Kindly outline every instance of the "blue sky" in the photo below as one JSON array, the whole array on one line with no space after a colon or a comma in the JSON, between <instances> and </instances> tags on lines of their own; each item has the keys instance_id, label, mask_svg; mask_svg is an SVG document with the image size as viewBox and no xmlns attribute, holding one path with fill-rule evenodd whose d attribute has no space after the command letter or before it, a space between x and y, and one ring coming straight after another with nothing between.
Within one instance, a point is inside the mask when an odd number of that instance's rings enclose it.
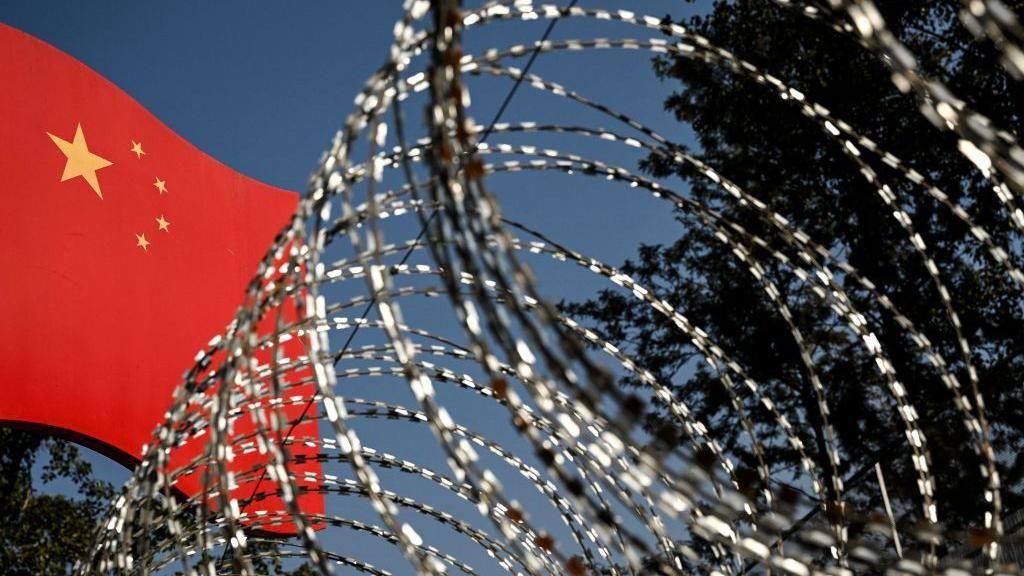
<instances>
[{"instance_id":1,"label":"blue sky","mask_svg":"<svg viewBox=\"0 0 1024 576\"><path fill-rule=\"evenodd\" d=\"M257 3L239 1L140 3L116 2L62 2L39 0L7 3L0 9L0 21L37 36L76 57L118 85L183 137L213 157L247 175L284 188L301 191L318 158L351 108L352 99L386 55L393 23L400 13L400 1ZM673 238L678 226L663 202L635 201L619 188L597 181L528 175L515 179L495 178L492 183L507 216L546 231L615 265L634 253L639 242L660 242ZM692 144L691 134L661 109L663 100L675 86L659 83L651 73L648 53L602 52L542 55L532 71L632 114L675 140ZM467 47L502 46L539 39L547 22L497 24L467 38ZM522 88L502 120L566 121L563 110L551 104L550 97ZM470 85L473 101L472 112L478 123L487 124L511 83L481 80ZM551 39L604 36L641 37L650 34L602 22L584 21L559 24ZM654 16L691 14L698 8L681 0L647 0L641 10ZM552 299L585 297L594 287L578 277L550 283ZM621 157L621 151L581 142L572 151L615 160L625 168L634 169L639 156ZM99 475L119 483L127 474L119 465L94 456ZM607 1L581 0L580 6L614 7ZM607 118L592 123L614 127Z\"/></svg>"}]
</instances>

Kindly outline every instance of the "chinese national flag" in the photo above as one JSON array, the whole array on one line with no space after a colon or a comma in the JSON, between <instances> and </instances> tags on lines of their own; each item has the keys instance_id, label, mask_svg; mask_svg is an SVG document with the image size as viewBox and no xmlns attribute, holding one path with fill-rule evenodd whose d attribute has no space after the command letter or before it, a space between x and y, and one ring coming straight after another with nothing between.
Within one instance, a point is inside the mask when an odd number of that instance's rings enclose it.
<instances>
[{"instance_id":1,"label":"chinese national flag","mask_svg":"<svg viewBox=\"0 0 1024 576\"><path fill-rule=\"evenodd\" d=\"M93 446L129 465L137 461L197 353L231 321L261 258L297 207L298 195L250 179L213 160L174 133L126 94L81 63L45 43L0 24L0 372L0 423L44 428ZM295 436L317 436L315 420L310 419L293 431ZM185 494L194 493L199 484L195 477L178 483ZM273 498L260 501L260 509L281 510L281 503ZM323 513L322 500L305 502L307 512ZM241 458L236 466L253 466L256 460Z\"/></svg>"}]
</instances>

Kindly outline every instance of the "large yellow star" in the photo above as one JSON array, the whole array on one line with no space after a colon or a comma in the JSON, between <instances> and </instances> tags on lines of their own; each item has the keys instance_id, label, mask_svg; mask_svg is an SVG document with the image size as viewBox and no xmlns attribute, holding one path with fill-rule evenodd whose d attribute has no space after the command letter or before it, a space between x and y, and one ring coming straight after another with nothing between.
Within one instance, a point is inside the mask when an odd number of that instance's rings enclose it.
<instances>
[{"instance_id":1,"label":"large yellow star","mask_svg":"<svg viewBox=\"0 0 1024 576\"><path fill-rule=\"evenodd\" d=\"M78 123L73 141L69 142L50 133L46 133L67 158L61 180L63 182L75 177L81 176L90 186L101 200L103 197L96 171L112 165L111 162L89 151L81 125Z\"/></svg>"}]
</instances>

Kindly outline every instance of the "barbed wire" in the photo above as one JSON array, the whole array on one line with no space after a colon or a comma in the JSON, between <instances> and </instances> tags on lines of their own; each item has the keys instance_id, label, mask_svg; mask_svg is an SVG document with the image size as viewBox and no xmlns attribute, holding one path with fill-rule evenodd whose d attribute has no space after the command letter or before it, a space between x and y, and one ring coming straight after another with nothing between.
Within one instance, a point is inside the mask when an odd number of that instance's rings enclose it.
<instances>
[{"instance_id":1,"label":"barbed wire","mask_svg":"<svg viewBox=\"0 0 1024 576\"><path fill-rule=\"evenodd\" d=\"M351 533L395 551L419 574L647 574L783 572L801 575L869 571L1018 574L1021 568L999 554L1017 536L1004 534L1000 480L972 348L941 269L904 207L908 191L947 210L1019 289L1024 278L1011 250L924 175L797 88L682 25L624 10L498 1L464 9L455 0L407 0L385 63L368 81L313 177L295 216L267 251L234 321L197 356L139 465L98 530L93 554L77 566L78 573L255 574L304 562L325 575L344 568L371 574L392 573L346 540ZM957 349L952 360L867 276L728 176L729 166L710 166L665 135L603 102L529 71L537 54L631 50L691 60L751 80L820 128L823 145L836 146L885 205L903 233L889 240L909 246L922 262ZM489 185L497 177L558 174L584 188L598 178L628 190L624 205L652 198L688 225L701 227L728 248L785 324L814 398L806 415L787 414L784 402L668 296L551 234L506 217ZM872 467L845 477L820 361L778 283L782 277L803 287L854 347L874 364L907 442L887 447L875 460L905 458L915 470L918 511L903 521L876 508L860 510L848 495ZM973 111L938 80L926 77L869 0L830 0L829 4L773 1L852 38L891 69L896 87L919 98L924 116L957 137L957 147L990 183L1014 230L1024 233L1024 155L1013 136ZM673 387L619 343L567 315L547 294L544 272L560 265L588 270L597 285L641 302L706 362L742 429L740 446L724 442ZM983 532L966 536L942 528L932 454L917 410L890 356L918 354L942 382L981 467ZM470 80L484 77L528 87L580 113L563 122L499 121L509 98L486 129L470 120ZM721 193L715 202L739 204L763 224L754 229L661 180L570 149L599 141L614 147L616 159L646 154L691 170ZM997 48L1009 73L1021 75L1021 26L998 0L965 0L962 19L971 31ZM468 53L462 36L511 20L550 22L542 40ZM547 39L554 23L565 20L608 21L647 37ZM683 432L682 440L660 438L642 425L649 405L662 406ZM420 444L428 429L437 453L399 454L378 447L404 437ZM876 333L879 316L896 324L909 344L906 350L889 350ZM825 458L816 461L802 440L810 417L821 425ZM982 560L956 559L938 552L942 545L976 540ZM475 430L454 416L466 402L489 414L485 430ZM800 466L785 472L773 466L772 454L780 444L795 454ZM425 110L421 128L406 120L405 110ZM584 122L595 115L617 124L612 130ZM530 137L558 140L558 147L517 141ZM616 384L623 375L641 385L635 393ZM375 382L405 382L405 395ZM457 552L436 545L459 537ZM371 343L353 347L357 331ZM524 71L511 63L529 56ZM420 300L434 303L425 315Z\"/></svg>"}]
</instances>

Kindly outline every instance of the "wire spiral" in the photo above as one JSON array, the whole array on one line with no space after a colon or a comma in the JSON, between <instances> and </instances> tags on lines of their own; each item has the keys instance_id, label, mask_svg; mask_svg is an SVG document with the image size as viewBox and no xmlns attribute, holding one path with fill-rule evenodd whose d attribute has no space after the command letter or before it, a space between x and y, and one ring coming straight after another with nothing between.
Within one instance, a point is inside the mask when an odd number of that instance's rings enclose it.
<instances>
[{"instance_id":1,"label":"wire spiral","mask_svg":"<svg viewBox=\"0 0 1024 576\"><path fill-rule=\"evenodd\" d=\"M1011 538L1004 531L999 477L975 370L962 382L950 364L971 364L973 352L937 263L887 179L893 173L955 216L1019 289L1024 276L1011 254L962 207L919 172L797 89L682 26L632 12L504 1L463 8L455 0L407 0L386 61L369 80L320 164L297 213L265 255L234 321L199 354L133 476L99 528L94 553L78 565L79 573L255 574L302 563L319 572L393 573L370 562L394 549L415 573L516 574L742 574L756 567L801 575L860 571L1020 573L999 551ZM513 65L517 60L546 52L633 50L685 58L756 82L820 128L823 145L838 146L885 203L910 246L924 263L961 356L947 359L871 280L728 177L728 166L710 167L667 136L598 100ZM598 178L626 188L630 202L652 201L713 233L760 286L788 328L814 391L813 405L824 425L828 465L810 456L799 426L733 356L655 290L591 255L504 215L489 182L523 175L552 176L569 174L581 189ZM911 460L917 479L920 523L902 526L879 508L859 511L847 503L831 411L813 353L779 288L765 271L780 266L806 284L874 362L907 438L897 457ZM594 285L620 290L653 309L703 356L742 423L750 470L669 386L613 342L564 314L545 290L545 273L558 268L591 275ZM926 77L869 0L831 0L827 3L774 1L855 39L891 69L897 89L915 94L935 128L956 134L960 150L988 180L1017 230L1024 233L1024 153L1012 135L971 110L938 80ZM893 319L913 348L937 373L982 465L985 539L980 560L950 560L934 552L944 540L929 447L917 411L872 326L876 313ZM753 231L659 179L571 150L574 144L596 140L624 159L647 153L690 168L720 189L723 197L760 215L767 228ZM470 83L485 78L516 82L557 99L577 123L501 122L484 129L470 119ZM548 41L464 53L463 36L505 20L608 20L637 37ZM1022 26L998 0L964 0L964 22L978 37L995 44L1009 73L1022 75ZM663 405L687 434L680 444L661 442L641 425L650 404ZM781 489L765 445L778 440L797 455L802 466L784 479L807 493ZM874 310L860 310L848 292L850 284L872 296ZM470 405L486 434L454 417ZM646 389L629 393L615 382L628 373ZM584 122L601 117L613 130ZM406 119L424 110L423 123ZM357 332L367 343L353 347Z\"/></svg>"}]
</instances>

